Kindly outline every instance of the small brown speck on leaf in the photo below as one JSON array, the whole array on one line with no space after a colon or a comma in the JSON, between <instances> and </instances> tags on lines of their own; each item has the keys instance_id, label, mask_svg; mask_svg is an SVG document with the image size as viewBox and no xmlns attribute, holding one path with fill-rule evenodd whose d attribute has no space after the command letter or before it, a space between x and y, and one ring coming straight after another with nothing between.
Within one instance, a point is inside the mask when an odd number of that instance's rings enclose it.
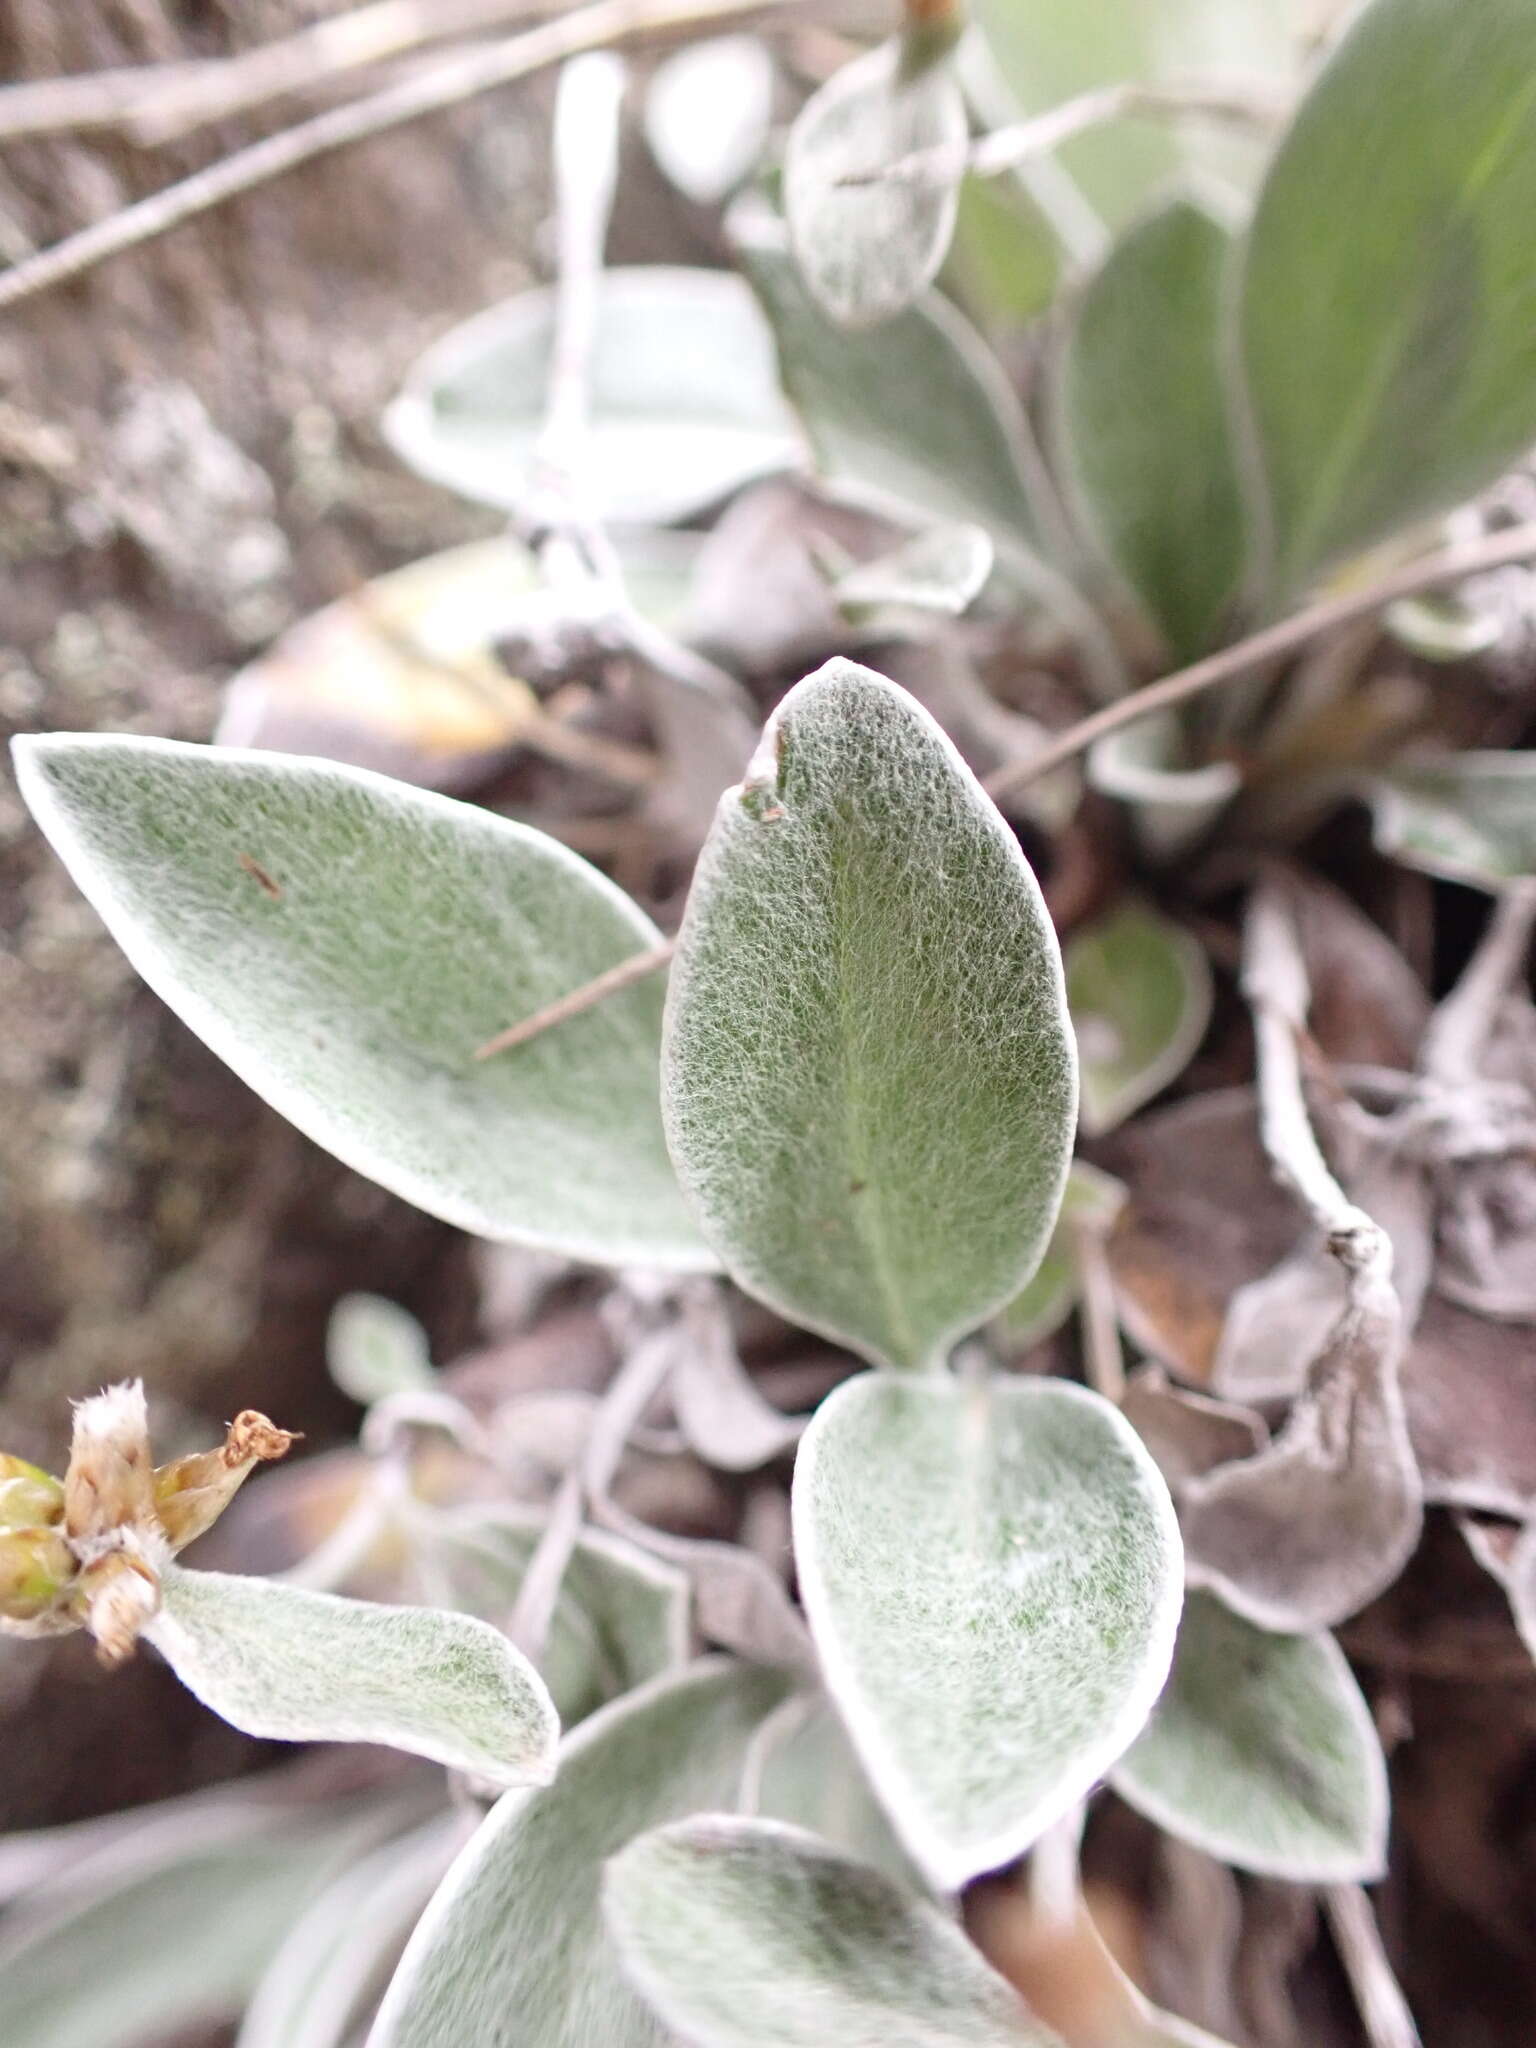
<instances>
[{"instance_id":1,"label":"small brown speck on leaf","mask_svg":"<svg viewBox=\"0 0 1536 2048\"><path fill-rule=\"evenodd\" d=\"M282 890L265 869L248 853L242 852L237 855L238 862L243 871L256 881L266 894L275 899L281 899Z\"/></svg>"}]
</instances>

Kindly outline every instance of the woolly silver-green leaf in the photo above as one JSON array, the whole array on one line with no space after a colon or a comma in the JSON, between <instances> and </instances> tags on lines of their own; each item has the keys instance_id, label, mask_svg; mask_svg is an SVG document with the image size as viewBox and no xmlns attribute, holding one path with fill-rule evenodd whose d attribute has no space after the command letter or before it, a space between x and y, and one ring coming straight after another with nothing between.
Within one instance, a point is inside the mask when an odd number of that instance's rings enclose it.
<instances>
[{"instance_id":1,"label":"woolly silver-green leaf","mask_svg":"<svg viewBox=\"0 0 1536 2048\"><path fill-rule=\"evenodd\" d=\"M504 1796L457 1859L412 1936L370 2037L369 2048L500 2048L524 2042L546 2048L663 2048L669 2037L626 1983L600 1917L602 1865L640 1832L698 1810L732 1805L737 1795L745 1751L755 1729L785 1694L786 1680L768 1672L711 1658L653 1683L601 1710L564 1743L557 1781L537 1794Z\"/></svg>"},{"instance_id":2,"label":"woolly silver-green leaf","mask_svg":"<svg viewBox=\"0 0 1536 2048\"><path fill-rule=\"evenodd\" d=\"M1071 1154L1077 1081L1057 944L1035 880L1012 834L938 725L902 689L841 659L796 686L777 708L743 784L725 794L699 862L672 971L664 1030L663 1109L671 1152L704 1231L736 1281L793 1320L891 1365L924 1368L1020 1289L1040 1258L1054 1222Z\"/></svg>"},{"instance_id":3,"label":"woolly silver-green leaf","mask_svg":"<svg viewBox=\"0 0 1536 2048\"><path fill-rule=\"evenodd\" d=\"M801 1828L708 1814L655 1831L632 1843L609 1867L604 1890L606 1913L629 1974L674 2037L694 2048L923 2048L1059 2048L1057 2037L1033 2020L1012 1988L992 1970L951 1918Z\"/></svg>"},{"instance_id":4,"label":"woolly silver-green leaf","mask_svg":"<svg viewBox=\"0 0 1536 2048\"><path fill-rule=\"evenodd\" d=\"M1377 847L1407 866L1496 892L1511 882L1536 874L1536 751L1473 751L1403 762L1378 779L1371 789Z\"/></svg>"},{"instance_id":5,"label":"woolly silver-green leaf","mask_svg":"<svg viewBox=\"0 0 1536 2048\"><path fill-rule=\"evenodd\" d=\"M1168 1488L1129 1424L1101 1397L1066 1382L996 1378L976 1383L878 1374L849 1380L823 1403L802 1441L793 1486L793 1521L800 1588L828 1683L873 1784L916 1863L945 1889L1016 1858L1088 1791L1139 1734L1168 1672L1182 1595L1182 1551Z\"/></svg>"},{"instance_id":6,"label":"woolly silver-green leaf","mask_svg":"<svg viewBox=\"0 0 1536 2048\"><path fill-rule=\"evenodd\" d=\"M1303 1883L1369 1882L1384 1871L1388 1806L1387 1770L1369 1709L1332 1635L1281 1636L1256 1629L1208 1593L1192 1592L1186 1602L1170 1680L1146 1730L1120 1761L1110 1781L1123 1798L1160 1826L1222 1861L1250 1871Z\"/></svg>"},{"instance_id":7,"label":"woolly silver-green leaf","mask_svg":"<svg viewBox=\"0 0 1536 2048\"><path fill-rule=\"evenodd\" d=\"M855 329L874 326L907 307L937 274L953 233L969 138L965 99L950 64L942 59L914 69L905 64L903 40L897 37L842 66L807 102L790 130L784 161L784 204L794 253L811 294L838 325Z\"/></svg>"},{"instance_id":8,"label":"woolly silver-green leaf","mask_svg":"<svg viewBox=\"0 0 1536 2048\"><path fill-rule=\"evenodd\" d=\"M277 1581L166 1567L162 1571L163 1606L144 1632L190 1690L222 1718L249 1734L277 1740L371 1742L406 1750L506 1786L542 1783L552 1774L559 1727L547 1690L531 1665L499 1631L477 1618L426 1608L395 1607L316 1593Z\"/></svg>"},{"instance_id":9,"label":"woolly silver-green leaf","mask_svg":"<svg viewBox=\"0 0 1536 2048\"><path fill-rule=\"evenodd\" d=\"M711 1262L685 1211L666 1158L656 1104L661 991L643 983L508 1055L477 1062L474 1049L496 1032L659 941L647 917L603 876L551 838L484 811L365 772L320 761L127 737L56 735L17 741L20 788L57 853L143 978L256 1092L328 1151L405 1199L477 1235L527 1243L598 1262L697 1268Z\"/></svg>"}]
</instances>

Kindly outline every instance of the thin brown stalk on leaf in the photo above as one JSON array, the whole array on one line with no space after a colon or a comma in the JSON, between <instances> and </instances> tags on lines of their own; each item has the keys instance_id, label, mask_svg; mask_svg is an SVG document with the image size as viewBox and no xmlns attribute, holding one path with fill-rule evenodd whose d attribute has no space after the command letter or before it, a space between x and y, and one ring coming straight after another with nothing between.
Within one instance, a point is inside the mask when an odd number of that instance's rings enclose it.
<instances>
[{"instance_id":1,"label":"thin brown stalk on leaf","mask_svg":"<svg viewBox=\"0 0 1536 2048\"><path fill-rule=\"evenodd\" d=\"M1300 611L1100 709L1070 727L1037 754L1003 765L983 783L994 799L1034 781L1086 750L1099 739L1154 713L1173 708L1213 688L1237 680L1403 598L1452 585L1472 575L1536 558L1536 522L1528 522L1467 542L1457 542L1339 596L1322 599Z\"/></svg>"}]
</instances>

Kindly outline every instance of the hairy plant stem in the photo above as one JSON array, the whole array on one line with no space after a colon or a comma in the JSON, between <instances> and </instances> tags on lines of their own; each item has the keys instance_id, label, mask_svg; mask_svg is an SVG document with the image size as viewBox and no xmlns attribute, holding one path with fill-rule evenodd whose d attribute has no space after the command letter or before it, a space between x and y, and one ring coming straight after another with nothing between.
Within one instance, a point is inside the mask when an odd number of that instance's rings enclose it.
<instances>
[{"instance_id":1,"label":"hairy plant stem","mask_svg":"<svg viewBox=\"0 0 1536 2048\"><path fill-rule=\"evenodd\" d=\"M1371 2048L1422 2048L1421 2037L1386 1956L1370 1899L1359 1885L1337 1885L1324 1888L1323 1898L1338 1953L1350 1983L1356 2006Z\"/></svg>"}]
</instances>

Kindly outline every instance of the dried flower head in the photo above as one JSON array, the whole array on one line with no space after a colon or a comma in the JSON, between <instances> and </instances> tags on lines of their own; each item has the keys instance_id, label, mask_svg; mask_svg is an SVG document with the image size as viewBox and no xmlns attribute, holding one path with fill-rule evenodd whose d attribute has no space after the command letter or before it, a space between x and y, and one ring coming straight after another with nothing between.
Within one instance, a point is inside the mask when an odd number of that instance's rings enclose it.
<instances>
[{"instance_id":1,"label":"dried flower head","mask_svg":"<svg viewBox=\"0 0 1536 2048\"><path fill-rule=\"evenodd\" d=\"M0 1454L0 1630L37 1637L84 1627L96 1638L103 1661L116 1664L131 1654L141 1631L158 1609L162 1565L212 1525L257 1463L282 1457L296 1439L255 1411L243 1411L229 1427L223 1446L153 1467L142 1382L119 1383L76 1405L69 1467L62 1481L12 1455Z\"/></svg>"}]
</instances>

